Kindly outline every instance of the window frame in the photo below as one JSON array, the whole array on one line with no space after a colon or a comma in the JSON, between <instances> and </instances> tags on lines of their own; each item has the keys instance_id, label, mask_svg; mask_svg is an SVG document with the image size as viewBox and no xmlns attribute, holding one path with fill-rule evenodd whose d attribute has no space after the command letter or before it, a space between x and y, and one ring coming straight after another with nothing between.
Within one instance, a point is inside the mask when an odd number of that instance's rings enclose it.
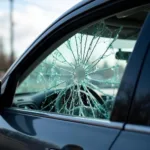
<instances>
[{"instance_id":1,"label":"window frame","mask_svg":"<svg viewBox=\"0 0 150 150\"><path fill-rule=\"evenodd\" d=\"M50 46L49 43L51 43L51 49L55 50L55 47L62 43L65 40L72 35L78 30L85 25L93 23L101 18L104 18L117 13L124 10L139 6L139 5L149 3L147 2L132 2L131 1L130 6L128 2L124 0L125 1L107 2L103 3L103 1L95 1L88 4L67 15L63 18L58 21L54 26L52 26L43 33L40 38L37 39L22 56L11 68L3 79L2 82L2 93L0 105L2 110L5 107L9 107L11 106L17 83L20 78L28 68L31 63L32 65L34 60L33 58L39 57L43 52L46 56L47 51L45 50ZM123 116L123 120L119 115L119 118L114 112L111 118L111 121L124 122L126 121L126 118L128 114L128 110L130 106L132 100L129 96L127 100L121 101L122 106L121 108L124 107L127 111L126 115ZM122 80L121 86L119 89L120 94L123 91L127 89L123 88L123 83L127 81L127 76L132 72L128 71L132 68L128 65L124 76ZM134 76L132 76L132 79L134 79L135 84L134 84L132 93L133 92L135 87L139 72L135 72ZM115 109L119 109L120 105L115 104ZM134 68L135 67L136 67L140 68L139 64L135 64ZM116 97L116 103L120 102ZM132 58L129 62L130 65L132 61ZM75 25L75 22L78 22L78 25ZM38 64L37 63L36 60L34 66ZM128 101L128 105L124 105ZM116 96L119 97L119 94ZM109 12L107 11L109 8ZM114 114L115 117L113 117ZM61 32L62 34L59 33ZM42 49L43 51L40 50ZM11 107L10 110L12 109Z\"/></svg>"}]
</instances>

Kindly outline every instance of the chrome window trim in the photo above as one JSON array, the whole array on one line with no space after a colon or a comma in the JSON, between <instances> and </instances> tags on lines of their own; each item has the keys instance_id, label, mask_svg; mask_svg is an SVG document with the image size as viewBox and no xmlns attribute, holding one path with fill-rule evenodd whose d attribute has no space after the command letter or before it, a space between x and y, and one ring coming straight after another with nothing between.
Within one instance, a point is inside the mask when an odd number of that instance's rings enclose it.
<instances>
[{"instance_id":1,"label":"chrome window trim","mask_svg":"<svg viewBox=\"0 0 150 150\"><path fill-rule=\"evenodd\" d=\"M137 132L150 134L150 127L149 126L137 125L130 124L126 124L124 128L125 131Z\"/></svg>"},{"instance_id":2,"label":"chrome window trim","mask_svg":"<svg viewBox=\"0 0 150 150\"><path fill-rule=\"evenodd\" d=\"M5 107L4 112L8 112L22 114L30 115L34 116L47 118L60 120L65 121L73 122L77 123L81 123L84 124L97 126L111 128L118 129L122 129L124 124L124 123L119 122L115 122L107 120L102 119L86 118L75 116L69 116L61 114L51 113L49 113L41 111L36 110L35 112L35 110L31 110L27 109L28 110L16 108L11 107L13 108L6 108Z\"/></svg>"}]
</instances>

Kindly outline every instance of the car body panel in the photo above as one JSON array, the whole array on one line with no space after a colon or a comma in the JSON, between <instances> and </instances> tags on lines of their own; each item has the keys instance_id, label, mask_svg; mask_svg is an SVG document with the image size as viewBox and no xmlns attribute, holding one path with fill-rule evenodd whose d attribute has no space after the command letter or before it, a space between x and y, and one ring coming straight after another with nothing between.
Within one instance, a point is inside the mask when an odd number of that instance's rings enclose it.
<instances>
[{"instance_id":1,"label":"car body panel","mask_svg":"<svg viewBox=\"0 0 150 150\"><path fill-rule=\"evenodd\" d=\"M124 150L149 150L150 146L149 139L150 135L148 134L141 133L137 132L127 131L122 131L120 135L114 145L112 146L111 150L121 150L119 149Z\"/></svg>"},{"instance_id":2,"label":"car body panel","mask_svg":"<svg viewBox=\"0 0 150 150\"><path fill-rule=\"evenodd\" d=\"M0 131L0 135L9 135L9 141L10 139L18 141L18 143L22 142L26 145L28 145L28 149L33 149L37 148L38 142L36 146L33 141L37 140L42 141L43 141L43 147L45 143L49 143L50 148L61 148L69 144L77 145L81 147L86 150L92 150L90 149L99 150L99 149L104 150L109 149L110 146L120 131L119 127L120 128L121 128L123 124L116 123L116 126L114 123L114 128L112 128L108 127L107 123L102 123L106 121L104 121L91 119L89 120L89 124L87 123L88 119L81 119L82 121L81 123L80 120L77 116L76 121L76 123L68 119L72 117L64 117L60 115L47 115L47 117L41 115L32 115L22 113L19 111L15 111L13 112L9 110L6 110L6 111L2 113L2 117L0 117L0 121L2 126L5 126L5 130L1 129ZM7 144L7 137L3 139ZM65 120L61 119L64 118ZM93 126L92 124L93 121ZM10 133L11 130L11 135ZM18 137L23 137L21 138ZM30 142L31 144L28 143Z\"/></svg>"}]
</instances>

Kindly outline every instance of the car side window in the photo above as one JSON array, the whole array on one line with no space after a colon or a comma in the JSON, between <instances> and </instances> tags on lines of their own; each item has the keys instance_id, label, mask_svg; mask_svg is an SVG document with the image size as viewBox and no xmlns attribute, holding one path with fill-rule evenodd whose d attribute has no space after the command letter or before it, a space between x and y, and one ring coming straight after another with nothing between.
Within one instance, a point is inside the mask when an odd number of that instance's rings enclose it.
<instances>
[{"instance_id":1,"label":"car side window","mask_svg":"<svg viewBox=\"0 0 150 150\"><path fill-rule=\"evenodd\" d=\"M137 34L132 34L132 30L130 38L125 27L121 25L117 26L112 26L109 21L109 19L100 21L89 26L84 27L58 47L41 62L27 77L21 84L17 87L16 92L14 99L14 106L23 109L32 109L49 112L50 113L55 113L67 115L85 117L106 119L110 118L111 113L116 95L120 85L121 80L129 58L132 53L139 32L139 28L135 33ZM22 105L18 105L17 100L21 97L25 97L26 104ZM38 101L37 106L33 105L31 107L30 99L31 95L33 100ZM113 16L110 21L115 18Z\"/></svg>"}]
</instances>

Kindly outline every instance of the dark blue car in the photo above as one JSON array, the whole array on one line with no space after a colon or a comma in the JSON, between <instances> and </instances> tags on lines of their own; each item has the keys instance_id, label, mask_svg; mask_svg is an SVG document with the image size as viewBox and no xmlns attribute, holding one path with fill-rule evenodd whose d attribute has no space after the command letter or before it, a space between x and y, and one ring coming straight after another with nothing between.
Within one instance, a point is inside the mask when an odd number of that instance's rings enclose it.
<instances>
[{"instance_id":1,"label":"dark blue car","mask_svg":"<svg viewBox=\"0 0 150 150\"><path fill-rule=\"evenodd\" d=\"M88 1L83 1L75 6L60 17L47 29L43 32L14 64L10 68L2 79L0 89L0 150L150 150L150 65L150 0L129 1L125 0L90 0Z\"/></svg>"}]
</instances>

